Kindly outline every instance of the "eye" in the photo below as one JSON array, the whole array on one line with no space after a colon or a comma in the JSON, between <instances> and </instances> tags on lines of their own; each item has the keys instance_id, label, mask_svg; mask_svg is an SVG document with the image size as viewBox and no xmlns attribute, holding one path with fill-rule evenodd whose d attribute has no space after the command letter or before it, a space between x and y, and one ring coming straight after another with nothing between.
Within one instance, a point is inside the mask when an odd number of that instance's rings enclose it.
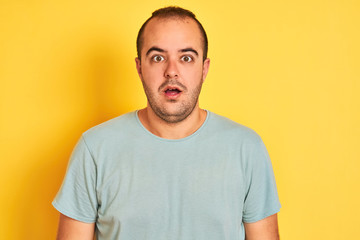
<instances>
[{"instance_id":1,"label":"eye","mask_svg":"<svg viewBox=\"0 0 360 240\"><path fill-rule=\"evenodd\" d=\"M186 55L184 56L182 56L181 59L182 61L187 62L192 62L193 60L194 59L190 56Z\"/></svg>"},{"instance_id":2,"label":"eye","mask_svg":"<svg viewBox=\"0 0 360 240\"><path fill-rule=\"evenodd\" d=\"M155 62L160 62L164 60L164 57L159 55L156 55L152 57L152 60Z\"/></svg>"}]
</instances>

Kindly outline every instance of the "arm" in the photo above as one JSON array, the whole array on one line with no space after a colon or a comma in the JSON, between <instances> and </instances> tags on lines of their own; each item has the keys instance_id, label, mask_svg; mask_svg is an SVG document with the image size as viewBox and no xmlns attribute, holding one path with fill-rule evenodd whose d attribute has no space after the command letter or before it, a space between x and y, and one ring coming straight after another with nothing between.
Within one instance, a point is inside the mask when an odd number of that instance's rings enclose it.
<instances>
[{"instance_id":1,"label":"arm","mask_svg":"<svg viewBox=\"0 0 360 240\"><path fill-rule=\"evenodd\" d=\"M244 223L246 240L279 240L277 213L266 218L256 222L252 223Z\"/></svg>"},{"instance_id":2,"label":"arm","mask_svg":"<svg viewBox=\"0 0 360 240\"><path fill-rule=\"evenodd\" d=\"M94 235L95 223L84 223L68 217L62 214L60 214L59 227L58 226L57 240L92 240L94 239Z\"/></svg>"}]
</instances>

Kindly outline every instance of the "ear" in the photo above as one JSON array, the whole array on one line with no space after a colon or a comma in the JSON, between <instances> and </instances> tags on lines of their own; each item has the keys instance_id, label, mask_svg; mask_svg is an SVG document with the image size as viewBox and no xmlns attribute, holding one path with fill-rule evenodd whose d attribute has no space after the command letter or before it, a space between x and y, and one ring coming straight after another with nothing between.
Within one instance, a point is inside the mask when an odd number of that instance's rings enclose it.
<instances>
[{"instance_id":1,"label":"ear","mask_svg":"<svg viewBox=\"0 0 360 240\"><path fill-rule=\"evenodd\" d=\"M141 65L141 61L137 56L135 59L136 64L136 68L139 76L141 80L142 78Z\"/></svg>"},{"instance_id":2,"label":"ear","mask_svg":"<svg viewBox=\"0 0 360 240\"><path fill-rule=\"evenodd\" d=\"M202 78L203 82L204 82L209 70L210 63L210 59L208 58L207 57L203 63L203 67Z\"/></svg>"}]
</instances>

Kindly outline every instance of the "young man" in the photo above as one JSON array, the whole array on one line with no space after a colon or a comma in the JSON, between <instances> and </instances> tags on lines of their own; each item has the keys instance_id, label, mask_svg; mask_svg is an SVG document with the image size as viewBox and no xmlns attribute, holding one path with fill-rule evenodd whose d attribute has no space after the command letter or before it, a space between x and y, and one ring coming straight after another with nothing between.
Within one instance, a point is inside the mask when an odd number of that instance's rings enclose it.
<instances>
[{"instance_id":1,"label":"young man","mask_svg":"<svg viewBox=\"0 0 360 240\"><path fill-rule=\"evenodd\" d=\"M64 182L52 205L60 212L58 239L93 239L95 233L98 239L151 240L191 239L202 240L278 240L277 216L280 206L270 160L260 137L253 131L228 119L199 108L198 97L209 68L210 61L207 57L207 39L205 31L193 14L187 10L175 7L156 10L140 29L137 42L138 54L136 61L136 67L148 100L146 108L123 115L92 128L83 134L72 155Z\"/></svg>"}]
</instances>

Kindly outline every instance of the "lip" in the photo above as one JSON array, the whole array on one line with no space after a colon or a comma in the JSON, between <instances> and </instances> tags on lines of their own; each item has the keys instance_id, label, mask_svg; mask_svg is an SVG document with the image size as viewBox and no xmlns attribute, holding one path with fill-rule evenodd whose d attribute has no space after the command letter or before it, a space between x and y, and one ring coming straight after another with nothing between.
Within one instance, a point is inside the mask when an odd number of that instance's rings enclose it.
<instances>
[{"instance_id":1,"label":"lip","mask_svg":"<svg viewBox=\"0 0 360 240\"><path fill-rule=\"evenodd\" d=\"M180 87L173 85L167 85L167 86L163 88L162 93L163 91L164 95L167 99L174 100L180 97L183 91ZM172 89L176 91L170 91L168 90L173 90Z\"/></svg>"}]
</instances>

